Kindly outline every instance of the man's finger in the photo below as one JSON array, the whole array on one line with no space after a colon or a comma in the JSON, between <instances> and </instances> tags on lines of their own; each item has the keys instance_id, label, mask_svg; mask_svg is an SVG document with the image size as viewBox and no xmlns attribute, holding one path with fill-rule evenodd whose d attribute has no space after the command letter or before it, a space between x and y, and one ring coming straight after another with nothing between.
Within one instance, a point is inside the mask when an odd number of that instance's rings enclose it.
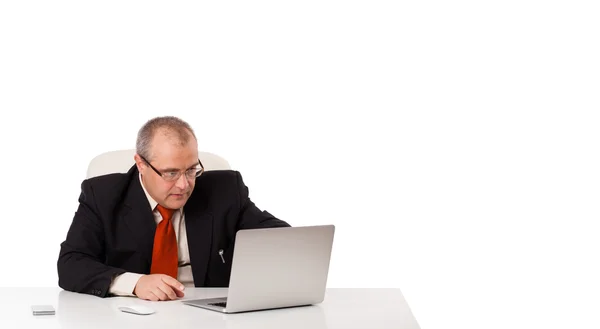
<instances>
[{"instance_id":1,"label":"man's finger","mask_svg":"<svg viewBox=\"0 0 600 329\"><path fill-rule=\"evenodd\" d=\"M160 283L158 286L159 289L166 294L169 299L173 300L177 298L177 296L172 287L165 283Z\"/></svg>"},{"instance_id":2,"label":"man's finger","mask_svg":"<svg viewBox=\"0 0 600 329\"><path fill-rule=\"evenodd\" d=\"M184 286L180 282L173 278L167 275L162 275L164 276L161 276L162 281L169 285L170 286L180 291L182 291L184 290Z\"/></svg>"},{"instance_id":3,"label":"man's finger","mask_svg":"<svg viewBox=\"0 0 600 329\"><path fill-rule=\"evenodd\" d=\"M161 300L167 300L168 298L166 294L160 289L157 287L155 287L152 291L152 293L158 297L160 301Z\"/></svg>"},{"instance_id":4,"label":"man's finger","mask_svg":"<svg viewBox=\"0 0 600 329\"><path fill-rule=\"evenodd\" d=\"M150 291L149 293L148 291L148 294L147 299L151 301L159 301L160 299L159 297L154 294L154 293Z\"/></svg>"}]
</instances>

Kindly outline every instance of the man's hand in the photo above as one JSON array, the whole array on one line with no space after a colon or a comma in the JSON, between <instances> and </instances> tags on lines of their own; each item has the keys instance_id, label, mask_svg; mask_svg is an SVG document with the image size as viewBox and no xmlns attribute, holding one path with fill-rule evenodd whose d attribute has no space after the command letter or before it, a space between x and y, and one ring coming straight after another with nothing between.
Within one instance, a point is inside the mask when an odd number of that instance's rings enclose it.
<instances>
[{"instance_id":1,"label":"man's hand","mask_svg":"<svg viewBox=\"0 0 600 329\"><path fill-rule=\"evenodd\" d=\"M146 300L157 301L174 300L184 296L183 289L184 291L184 286L177 280L170 276L162 274L153 274L149 275L143 275L138 281L134 289L133 293L140 298Z\"/></svg>"}]
</instances>

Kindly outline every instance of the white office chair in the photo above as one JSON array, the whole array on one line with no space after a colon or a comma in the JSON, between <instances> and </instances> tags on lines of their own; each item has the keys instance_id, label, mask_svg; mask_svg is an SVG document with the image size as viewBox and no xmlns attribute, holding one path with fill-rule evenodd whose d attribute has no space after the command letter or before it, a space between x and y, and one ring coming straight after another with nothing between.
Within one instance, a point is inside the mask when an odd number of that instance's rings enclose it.
<instances>
[{"instance_id":1,"label":"white office chair","mask_svg":"<svg viewBox=\"0 0 600 329\"><path fill-rule=\"evenodd\" d=\"M135 149L127 149L125 150L120 150L105 152L93 158L90 163L87 170L87 178L90 178L106 174L115 173L126 173L134 164ZM215 154L207 152L199 152L199 157L206 171L213 170L224 170L231 169L229 163L223 158Z\"/></svg>"}]
</instances>

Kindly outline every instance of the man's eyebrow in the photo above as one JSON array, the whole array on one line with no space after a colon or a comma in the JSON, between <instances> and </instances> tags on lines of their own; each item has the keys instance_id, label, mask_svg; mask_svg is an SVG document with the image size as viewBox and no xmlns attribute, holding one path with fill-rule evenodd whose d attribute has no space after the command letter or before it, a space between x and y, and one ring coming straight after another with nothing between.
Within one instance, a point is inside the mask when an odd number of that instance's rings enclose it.
<instances>
[{"instance_id":1,"label":"man's eyebrow","mask_svg":"<svg viewBox=\"0 0 600 329\"><path fill-rule=\"evenodd\" d=\"M163 171L168 172L176 172L180 170L177 168L165 168L167 169L163 169ZM185 170L187 170L197 167L199 164L197 161L196 163L190 166Z\"/></svg>"},{"instance_id":2,"label":"man's eyebrow","mask_svg":"<svg viewBox=\"0 0 600 329\"><path fill-rule=\"evenodd\" d=\"M194 164L188 167L188 170L196 167L199 166L199 161L197 160Z\"/></svg>"}]
</instances>

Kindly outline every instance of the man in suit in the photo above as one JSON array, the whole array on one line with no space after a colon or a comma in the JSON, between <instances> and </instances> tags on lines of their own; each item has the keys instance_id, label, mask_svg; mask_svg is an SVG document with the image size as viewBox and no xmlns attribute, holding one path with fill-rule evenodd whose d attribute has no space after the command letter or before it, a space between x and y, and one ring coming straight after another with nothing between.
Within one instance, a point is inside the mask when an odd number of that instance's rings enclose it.
<instances>
[{"instance_id":1,"label":"man in suit","mask_svg":"<svg viewBox=\"0 0 600 329\"><path fill-rule=\"evenodd\" d=\"M139 130L136 145L135 165L125 174L111 174L84 180L81 186L79 205L64 242L62 242L57 264L60 287L66 290L100 296L134 296L149 300L172 300L183 296L184 286L209 287L228 287L235 235L238 230L290 226L289 224L258 208L249 198L248 191L239 172L230 170L205 172L198 155L198 146L195 134L189 124L176 117L159 117L150 120Z\"/></svg>"}]
</instances>

